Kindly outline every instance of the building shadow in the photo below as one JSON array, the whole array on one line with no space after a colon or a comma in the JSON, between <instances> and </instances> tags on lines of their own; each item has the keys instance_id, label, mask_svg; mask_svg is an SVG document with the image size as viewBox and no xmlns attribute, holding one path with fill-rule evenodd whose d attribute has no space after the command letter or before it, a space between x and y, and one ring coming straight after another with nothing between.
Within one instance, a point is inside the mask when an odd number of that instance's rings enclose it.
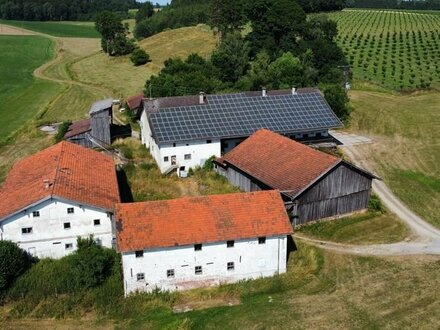
<instances>
[{"instance_id":1,"label":"building shadow","mask_svg":"<svg viewBox=\"0 0 440 330\"><path fill-rule=\"evenodd\" d=\"M291 235L288 235L287 238L287 262L289 261L292 252L297 251L297 247Z\"/></svg>"},{"instance_id":2,"label":"building shadow","mask_svg":"<svg viewBox=\"0 0 440 330\"><path fill-rule=\"evenodd\" d=\"M124 170L122 169L118 169L117 172L117 177L119 189L120 199L122 203L129 203L134 201L133 195L130 187L128 183L128 179L126 174Z\"/></svg>"}]
</instances>

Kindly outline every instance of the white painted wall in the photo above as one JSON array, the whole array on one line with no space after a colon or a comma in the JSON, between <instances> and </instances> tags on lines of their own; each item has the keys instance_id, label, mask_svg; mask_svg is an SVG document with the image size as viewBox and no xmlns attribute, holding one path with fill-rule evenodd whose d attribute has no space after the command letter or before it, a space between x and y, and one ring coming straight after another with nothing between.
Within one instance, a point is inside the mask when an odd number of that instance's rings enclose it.
<instances>
[{"instance_id":1,"label":"white painted wall","mask_svg":"<svg viewBox=\"0 0 440 330\"><path fill-rule=\"evenodd\" d=\"M1 239L8 240L18 243L21 248L41 258L47 257L56 258L60 258L70 253L76 249L77 236L86 237L93 233L94 238L100 240L102 245L111 249L113 236L112 217L108 216L106 212L86 206L80 206L77 204L55 199L51 199L43 202L20 213L4 220L0 224L0 231ZM23 234L21 229L26 227L32 227L32 233L28 234ZM67 214L67 208L74 208L74 214ZM40 217L33 217L33 211L39 211ZM70 229L64 229L64 223L70 222ZM94 225L94 219L100 219L100 225ZM66 244L72 244L72 248L66 248Z\"/></svg>"},{"instance_id":2,"label":"white painted wall","mask_svg":"<svg viewBox=\"0 0 440 330\"><path fill-rule=\"evenodd\" d=\"M157 287L163 290L182 290L205 286L215 285L221 283L230 283L245 279L252 279L270 276L286 272L287 248L287 236L267 237L265 244L258 244L258 238L236 240L234 246L228 248L225 241L215 243L203 244L201 251L194 251L194 245L145 250L143 257L135 257L135 251L122 254L124 285L125 293L129 294L136 291L150 291ZM195 266L202 266L202 275L195 275ZM235 270L227 270L227 262L234 262ZM174 269L174 278L167 278L168 269ZM137 273L144 273L145 279L140 281L137 280Z\"/></svg>"}]
</instances>

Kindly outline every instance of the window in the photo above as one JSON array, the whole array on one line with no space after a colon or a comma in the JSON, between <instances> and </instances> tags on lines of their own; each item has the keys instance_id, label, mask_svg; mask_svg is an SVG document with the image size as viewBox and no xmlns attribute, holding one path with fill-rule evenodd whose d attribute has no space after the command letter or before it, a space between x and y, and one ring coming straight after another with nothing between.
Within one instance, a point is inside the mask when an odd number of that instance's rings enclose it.
<instances>
[{"instance_id":1,"label":"window","mask_svg":"<svg viewBox=\"0 0 440 330\"><path fill-rule=\"evenodd\" d=\"M31 234L32 232L32 227L26 227L21 229L23 235L24 234Z\"/></svg>"},{"instance_id":2,"label":"window","mask_svg":"<svg viewBox=\"0 0 440 330\"><path fill-rule=\"evenodd\" d=\"M32 213L33 217L40 217L40 212L38 211L33 211Z\"/></svg>"},{"instance_id":3,"label":"window","mask_svg":"<svg viewBox=\"0 0 440 330\"><path fill-rule=\"evenodd\" d=\"M137 281L142 281L146 278L145 277L144 273L137 273Z\"/></svg>"},{"instance_id":4,"label":"window","mask_svg":"<svg viewBox=\"0 0 440 330\"><path fill-rule=\"evenodd\" d=\"M195 244L194 246L194 250L197 251L201 251L202 249L202 244Z\"/></svg>"},{"instance_id":5,"label":"window","mask_svg":"<svg viewBox=\"0 0 440 330\"><path fill-rule=\"evenodd\" d=\"M167 272L167 278L174 278L175 276L175 274L174 269L168 269Z\"/></svg>"},{"instance_id":6,"label":"window","mask_svg":"<svg viewBox=\"0 0 440 330\"><path fill-rule=\"evenodd\" d=\"M176 147L176 143L173 143L173 147Z\"/></svg>"},{"instance_id":7,"label":"window","mask_svg":"<svg viewBox=\"0 0 440 330\"><path fill-rule=\"evenodd\" d=\"M212 140L207 140L206 143L208 144L212 143Z\"/></svg>"},{"instance_id":8,"label":"window","mask_svg":"<svg viewBox=\"0 0 440 330\"><path fill-rule=\"evenodd\" d=\"M185 154L184 157L185 160L191 160L191 154Z\"/></svg>"},{"instance_id":9,"label":"window","mask_svg":"<svg viewBox=\"0 0 440 330\"><path fill-rule=\"evenodd\" d=\"M202 273L202 266L195 266L195 275L201 275Z\"/></svg>"},{"instance_id":10,"label":"window","mask_svg":"<svg viewBox=\"0 0 440 330\"><path fill-rule=\"evenodd\" d=\"M266 237L259 237L258 240L258 244L265 244L266 240Z\"/></svg>"},{"instance_id":11,"label":"window","mask_svg":"<svg viewBox=\"0 0 440 330\"><path fill-rule=\"evenodd\" d=\"M69 243L65 244L65 249L68 250L73 249L73 243Z\"/></svg>"},{"instance_id":12,"label":"window","mask_svg":"<svg viewBox=\"0 0 440 330\"><path fill-rule=\"evenodd\" d=\"M94 226L99 226L100 224L100 219L94 219Z\"/></svg>"},{"instance_id":13,"label":"window","mask_svg":"<svg viewBox=\"0 0 440 330\"><path fill-rule=\"evenodd\" d=\"M169 157L167 156L164 157L164 162L168 162L169 161Z\"/></svg>"},{"instance_id":14,"label":"window","mask_svg":"<svg viewBox=\"0 0 440 330\"><path fill-rule=\"evenodd\" d=\"M135 251L135 255L137 259L138 258L143 257L144 251L142 250L137 250L139 251Z\"/></svg>"},{"instance_id":15,"label":"window","mask_svg":"<svg viewBox=\"0 0 440 330\"><path fill-rule=\"evenodd\" d=\"M64 225L64 229L70 229L71 227L71 226L70 222L65 222Z\"/></svg>"},{"instance_id":16,"label":"window","mask_svg":"<svg viewBox=\"0 0 440 330\"><path fill-rule=\"evenodd\" d=\"M67 213L69 214L73 214L74 213L74 209L72 206L71 208L67 208Z\"/></svg>"},{"instance_id":17,"label":"window","mask_svg":"<svg viewBox=\"0 0 440 330\"><path fill-rule=\"evenodd\" d=\"M227 265L227 270L230 271L235 269L235 267L234 262L228 262Z\"/></svg>"},{"instance_id":18,"label":"window","mask_svg":"<svg viewBox=\"0 0 440 330\"><path fill-rule=\"evenodd\" d=\"M229 248L234 247L234 242L235 244L234 240L231 240L227 241L227 247Z\"/></svg>"}]
</instances>

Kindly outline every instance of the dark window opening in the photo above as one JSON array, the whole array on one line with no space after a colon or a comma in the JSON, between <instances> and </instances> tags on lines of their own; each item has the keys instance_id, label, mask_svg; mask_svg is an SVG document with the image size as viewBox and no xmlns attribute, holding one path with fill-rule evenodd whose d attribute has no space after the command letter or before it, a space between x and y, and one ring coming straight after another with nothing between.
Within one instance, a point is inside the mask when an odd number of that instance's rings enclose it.
<instances>
[{"instance_id":1,"label":"dark window opening","mask_svg":"<svg viewBox=\"0 0 440 330\"><path fill-rule=\"evenodd\" d=\"M259 237L258 240L258 244L265 244L266 242L266 237Z\"/></svg>"},{"instance_id":2,"label":"dark window opening","mask_svg":"<svg viewBox=\"0 0 440 330\"><path fill-rule=\"evenodd\" d=\"M100 219L94 219L94 226L96 226L100 225Z\"/></svg>"},{"instance_id":3,"label":"dark window opening","mask_svg":"<svg viewBox=\"0 0 440 330\"><path fill-rule=\"evenodd\" d=\"M70 229L71 227L71 226L70 222L66 222L65 224L64 222L64 229Z\"/></svg>"},{"instance_id":4,"label":"dark window opening","mask_svg":"<svg viewBox=\"0 0 440 330\"><path fill-rule=\"evenodd\" d=\"M236 269L235 268L234 262L228 262L227 265L227 269L228 271Z\"/></svg>"},{"instance_id":5,"label":"dark window opening","mask_svg":"<svg viewBox=\"0 0 440 330\"><path fill-rule=\"evenodd\" d=\"M35 217L39 217L40 216L40 212L38 211L34 211L32 213L34 218Z\"/></svg>"},{"instance_id":6,"label":"dark window opening","mask_svg":"<svg viewBox=\"0 0 440 330\"><path fill-rule=\"evenodd\" d=\"M137 250L139 251L135 251L135 255L137 259L138 258L143 257L144 253L144 251L142 250Z\"/></svg>"},{"instance_id":7,"label":"dark window opening","mask_svg":"<svg viewBox=\"0 0 440 330\"><path fill-rule=\"evenodd\" d=\"M74 213L74 209L72 206L71 208L67 208L67 213L69 214L73 214Z\"/></svg>"},{"instance_id":8,"label":"dark window opening","mask_svg":"<svg viewBox=\"0 0 440 330\"><path fill-rule=\"evenodd\" d=\"M174 278L175 276L175 274L174 269L168 269L167 272L167 278Z\"/></svg>"},{"instance_id":9,"label":"dark window opening","mask_svg":"<svg viewBox=\"0 0 440 330\"><path fill-rule=\"evenodd\" d=\"M195 275L201 275L202 273L202 266L196 266L195 269Z\"/></svg>"},{"instance_id":10,"label":"dark window opening","mask_svg":"<svg viewBox=\"0 0 440 330\"><path fill-rule=\"evenodd\" d=\"M22 228L21 230L23 235L24 234L31 234L32 232L32 227L25 227L27 228Z\"/></svg>"},{"instance_id":11,"label":"dark window opening","mask_svg":"<svg viewBox=\"0 0 440 330\"><path fill-rule=\"evenodd\" d=\"M194 250L197 251L201 251L202 249L202 244L195 244L194 246Z\"/></svg>"},{"instance_id":12,"label":"dark window opening","mask_svg":"<svg viewBox=\"0 0 440 330\"><path fill-rule=\"evenodd\" d=\"M229 248L234 247L235 242L233 241L235 240L231 240L227 241L227 247Z\"/></svg>"}]
</instances>

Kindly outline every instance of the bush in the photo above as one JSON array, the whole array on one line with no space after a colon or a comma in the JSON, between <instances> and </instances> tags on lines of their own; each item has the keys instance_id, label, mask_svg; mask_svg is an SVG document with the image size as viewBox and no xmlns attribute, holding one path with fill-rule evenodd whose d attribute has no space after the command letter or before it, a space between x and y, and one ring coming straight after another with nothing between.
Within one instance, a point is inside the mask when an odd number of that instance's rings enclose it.
<instances>
[{"instance_id":1,"label":"bush","mask_svg":"<svg viewBox=\"0 0 440 330\"><path fill-rule=\"evenodd\" d=\"M62 123L61 123L58 128L57 135L56 133L55 138L56 142L63 140L64 136L68 130L68 129L71 124L71 122L70 121L66 121Z\"/></svg>"},{"instance_id":2,"label":"bush","mask_svg":"<svg viewBox=\"0 0 440 330\"><path fill-rule=\"evenodd\" d=\"M32 258L23 250L15 243L5 240L0 240L0 292L4 290L21 274L31 265Z\"/></svg>"},{"instance_id":3,"label":"bush","mask_svg":"<svg viewBox=\"0 0 440 330\"><path fill-rule=\"evenodd\" d=\"M378 212L383 213L385 212L385 208L382 202L378 196L373 194L374 195L371 195L368 206L368 210L374 212Z\"/></svg>"},{"instance_id":4,"label":"bush","mask_svg":"<svg viewBox=\"0 0 440 330\"><path fill-rule=\"evenodd\" d=\"M149 54L147 54L144 50L140 48L136 48L131 55L130 58L134 65L137 66L145 64L151 61L150 58Z\"/></svg>"}]
</instances>

